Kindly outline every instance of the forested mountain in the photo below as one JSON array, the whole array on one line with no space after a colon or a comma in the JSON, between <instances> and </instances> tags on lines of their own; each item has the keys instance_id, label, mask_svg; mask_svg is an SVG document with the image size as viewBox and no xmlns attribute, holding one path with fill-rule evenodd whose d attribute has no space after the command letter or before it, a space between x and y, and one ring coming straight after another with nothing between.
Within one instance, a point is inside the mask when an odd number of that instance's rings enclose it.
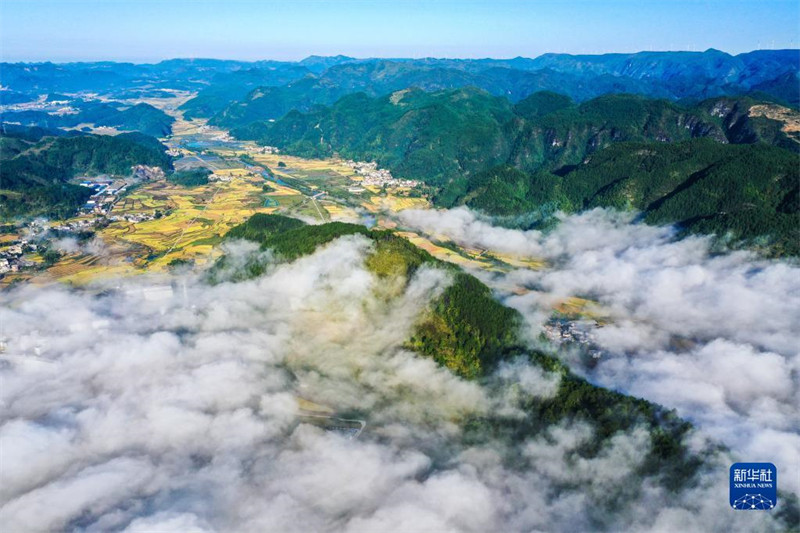
<instances>
[{"instance_id":1,"label":"forested mountain","mask_svg":"<svg viewBox=\"0 0 800 533\"><path fill-rule=\"evenodd\" d=\"M330 105L343 95L359 91L375 97L412 86L431 91L473 86L516 102L536 92L548 90L564 94L579 102L609 93L630 93L675 100L690 99L697 101L717 96L756 93L769 96L780 102L797 105L798 95L787 87L800 69L800 56L796 50L760 51L734 56L715 50L702 52L642 52L634 54L608 54L592 56L576 56L564 54L546 54L535 59L517 58L510 60L454 60L450 59L390 60L354 60L348 57L334 63L314 77L304 78L281 87L257 88L239 102L233 103L213 118L215 124L226 127L242 126L256 120L277 119L292 110L308 111L316 105Z\"/></svg>"},{"instance_id":2,"label":"forested mountain","mask_svg":"<svg viewBox=\"0 0 800 533\"><path fill-rule=\"evenodd\" d=\"M137 133L108 136L83 135L77 136L40 136L42 132L10 132L6 130L0 137L0 217L36 214L60 217L71 216L90 194L89 189L67 183L70 178L80 174L110 174L129 175L132 166L140 164L160 167L165 170L171 170L171 160L165 153L165 147L153 138Z\"/></svg>"},{"instance_id":3,"label":"forested mountain","mask_svg":"<svg viewBox=\"0 0 800 533\"><path fill-rule=\"evenodd\" d=\"M718 50L710 49L703 52L642 52L631 54L578 55L560 54L544 54L529 62L526 68L533 69L547 68L561 72L601 75L605 74L642 80L656 80L667 88L675 98L703 98L727 93L733 86L745 92L757 85L775 79L788 72L797 72L800 62L800 50L761 50L733 56Z\"/></svg>"},{"instance_id":4,"label":"forested mountain","mask_svg":"<svg viewBox=\"0 0 800 533\"><path fill-rule=\"evenodd\" d=\"M125 131L137 131L150 136L159 137L164 137L171 134L174 119L162 111L146 103L140 103L135 105L104 116L98 117L94 124L98 126L106 126L113 127Z\"/></svg>"},{"instance_id":5,"label":"forested mountain","mask_svg":"<svg viewBox=\"0 0 800 533\"><path fill-rule=\"evenodd\" d=\"M492 96L480 90L470 88L432 93L416 89L399 91L379 98L371 98L361 93L345 96L332 106L307 113L293 112L274 122L262 122L232 130L237 136L280 147L298 155L327 156L335 152L347 157L373 160L405 177L422 180L437 186L448 184L456 188L460 178L500 163L509 163L525 170L553 169L580 163L586 156L615 142L636 141L674 142L699 137L709 137L721 143L766 143L797 151L800 145L783 131L781 122L764 116L751 116L750 109L759 102L746 98L717 98L688 108L665 100L653 100L631 95L608 95L579 104L552 93L537 93L514 105L504 98Z\"/></svg>"},{"instance_id":6,"label":"forested mountain","mask_svg":"<svg viewBox=\"0 0 800 533\"><path fill-rule=\"evenodd\" d=\"M588 423L596 430L593 446L582 451L588 457L593 456L607 440L637 427L645 428L653 444L640 474L646 477L653 476L675 488L685 486L701 470L704 458L688 449L685 439L692 426L658 405L595 386L575 375L554 357L525 348L518 329L522 318L518 312L497 302L486 285L452 265L444 263L389 231L371 231L359 225L336 223L308 226L299 221L276 215L259 214L231 230L227 236L248 239L276 252L278 260L291 261L314 252L317 248L342 236L358 234L371 241L374 246L365 261L366 268L382 280L383 299L397 297L419 269L426 266L446 270L452 275L452 282L419 316L405 347L424 357L429 357L459 376L471 380L487 378L501 363L522 359L544 372L555 372L560 376L556 395L546 399L530 398L525 404L525 413L518 417L499 417L489 414L464 420L465 438L478 442L490 435L503 435L509 438L529 438L558 424L569 423ZM214 281L245 279L263 274L263 256L254 256L253 260L244 270L228 265L224 256L212 271Z\"/></svg>"},{"instance_id":7,"label":"forested mountain","mask_svg":"<svg viewBox=\"0 0 800 533\"><path fill-rule=\"evenodd\" d=\"M799 50L762 50L734 56L713 49L702 52L648 52L586 56L549 53L534 59L357 59L343 56L311 57L299 62L176 59L148 65L103 62L64 64L3 64L3 102L2 121L53 130L90 124L163 136L170 134L173 118L144 102L133 106L112 100L113 96L169 95L174 90L199 91L181 107L187 117L210 117L210 124L229 129L240 139L252 139L301 156L338 156L375 161L399 177L421 180L432 188L436 204L449 207L463 202L492 213L511 214L533 210L582 209L596 205L614 205L644 210L649 220L679 222L696 231L730 232L734 237L752 240L766 232L775 250L796 253L788 227L798 208L789 184L800 147L797 112L780 104L798 105ZM12 107L33 95L68 101L72 110L56 113ZM663 168L649 159L631 163L621 156L634 146L672 162ZM713 183L727 191L727 202L713 203L703 191ZM106 93L102 101L74 94L93 91ZM658 180L661 197L644 194ZM680 156L684 146L697 147L697 154ZM754 176L757 186L741 177L744 168ZM24 151L19 139L7 148ZM596 165L604 157L612 158L614 164ZM690 208L688 199L707 198ZM754 145L748 150L726 145ZM747 191L759 188L758 199ZM686 182L690 177L701 175L704 179Z\"/></svg>"},{"instance_id":8,"label":"forested mountain","mask_svg":"<svg viewBox=\"0 0 800 533\"><path fill-rule=\"evenodd\" d=\"M299 62L260 61L252 62L203 59L175 59L153 64L114 63L110 62L56 64L48 63L2 63L4 92L9 103L32 94L91 92L102 92L117 98L159 95L162 89L199 91L197 97L182 106L191 116L213 117L216 124L227 127L241 126L253 121L279 118L291 110L308 111L316 105L330 105L346 94L362 91L374 97L412 86L432 91L473 86L516 102L535 92L547 90L563 93L580 102L605 94L625 92L660 98L700 100L715 96L753 94L798 106L798 91L791 89L800 68L800 50L762 50L734 56L715 50L702 52L642 52L630 54L576 55L548 54L535 58L457 60L453 59L356 59L343 56L329 57L313 56Z\"/></svg>"},{"instance_id":9,"label":"forested mountain","mask_svg":"<svg viewBox=\"0 0 800 533\"><path fill-rule=\"evenodd\" d=\"M530 211L576 211L600 205L643 210L649 222L677 222L694 231L723 234L751 241L762 235L773 253L798 253L797 191L800 144L786 133L781 121L750 110L783 110L748 98L714 98L688 108L665 100L653 100L631 95L607 95L579 104L554 93L537 93L516 104L473 88L431 93L413 89L374 99L362 94L347 95L332 106L304 114L294 111L279 121L257 123L233 131L236 136L255 139L302 156L329 156L337 152L342 157L376 161L400 177L422 180L437 189L436 203L447 207L463 203L496 214L510 215Z\"/></svg>"},{"instance_id":10,"label":"forested mountain","mask_svg":"<svg viewBox=\"0 0 800 533\"><path fill-rule=\"evenodd\" d=\"M239 70L229 73L219 73L210 80L209 85L198 92L197 96L187 102L180 107L187 118L196 117L210 117L224 110L231 102L244 99L254 88L280 86L293 82L311 74L311 70L303 66L291 65L283 68L255 68Z\"/></svg>"},{"instance_id":11,"label":"forested mountain","mask_svg":"<svg viewBox=\"0 0 800 533\"><path fill-rule=\"evenodd\" d=\"M437 186L474 169L498 164L506 160L511 148L510 138L504 128L514 117L512 106L506 99L492 96L473 88L433 94L414 89L374 99L360 93L343 97L336 105L307 114L292 112L279 121L260 123L233 131L236 136L256 139L263 143L282 146L290 152L308 156L329 155L336 151L345 157L377 160L382 165L410 178L423 179Z\"/></svg>"},{"instance_id":12,"label":"forested mountain","mask_svg":"<svg viewBox=\"0 0 800 533\"><path fill-rule=\"evenodd\" d=\"M678 143L626 143L614 144L590 156L580 165L563 169L558 174L542 171L529 174L511 166L501 166L477 174L468 180L465 193L454 200L453 204L464 204L492 214L509 215L525 212L537 212L543 216L558 210L575 212L595 207L642 210L644 220L653 224L677 223L687 231L727 236L733 243L741 241L764 250L773 255L800 255L800 167L797 154L775 147L762 144L740 145L722 144L709 139L695 139Z\"/></svg>"},{"instance_id":13,"label":"forested mountain","mask_svg":"<svg viewBox=\"0 0 800 533\"><path fill-rule=\"evenodd\" d=\"M140 64L111 62L45 63L0 63L3 74L3 85L13 90L27 93L44 94L51 92L62 92L66 93L123 91L138 87L196 90L208 84L218 74L250 69L254 68L267 69L295 68L296 64L276 61L264 61L250 62L199 58L201 59L172 59L153 64Z\"/></svg>"},{"instance_id":14,"label":"forested mountain","mask_svg":"<svg viewBox=\"0 0 800 533\"><path fill-rule=\"evenodd\" d=\"M412 87L428 91L473 87L482 89L494 95L503 96L516 101L540 90L557 90L579 100L615 92L654 93L665 98L669 94L657 88L649 90L641 83L635 80L604 75L592 77L590 81L576 76L547 69L531 72L498 67L491 67L475 72L449 66L431 65L397 61L382 60L371 62L342 64L330 68L318 77L308 77L281 87L257 88L240 102L234 103L213 118L211 123L225 127L235 127L259 120L280 118L291 110L307 111L316 106L332 104L342 96L356 92L364 92L373 97Z\"/></svg>"}]
</instances>

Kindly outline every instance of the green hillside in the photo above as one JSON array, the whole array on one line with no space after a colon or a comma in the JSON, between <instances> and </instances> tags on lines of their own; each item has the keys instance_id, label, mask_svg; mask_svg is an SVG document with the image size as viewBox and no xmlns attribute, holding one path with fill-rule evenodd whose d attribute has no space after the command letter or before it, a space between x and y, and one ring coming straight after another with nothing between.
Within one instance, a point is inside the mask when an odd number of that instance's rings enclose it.
<instances>
[{"instance_id":1,"label":"green hillside","mask_svg":"<svg viewBox=\"0 0 800 533\"><path fill-rule=\"evenodd\" d=\"M141 103L133 106L100 118L95 122L97 126L108 126L127 131L137 131L155 137L164 137L172 133L172 125L175 119L159 109L145 103Z\"/></svg>"},{"instance_id":2,"label":"green hillside","mask_svg":"<svg viewBox=\"0 0 800 533\"><path fill-rule=\"evenodd\" d=\"M727 140L723 129L716 118L700 109L681 107L665 100L653 100L631 95L606 95L579 105L563 106L551 112L517 121L516 126L513 152L508 162L525 169L554 168L580 163L585 156L616 142L643 141L673 142L698 137L710 137L723 143ZM524 109L528 102L523 100L517 107Z\"/></svg>"},{"instance_id":3,"label":"green hillside","mask_svg":"<svg viewBox=\"0 0 800 533\"><path fill-rule=\"evenodd\" d=\"M341 236L358 233L373 241L374 248L364 264L384 281L379 287L398 285L391 280L399 280L401 290L414 271L426 264L450 271L453 277L451 285L422 312L406 347L425 357L430 357L463 378L486 380L500 362L522 359L546 372L556 373L561 378L555 396L545 399L526 396L523 403L526 414L519 418L497 417L493 413L464 420L464 437L468 442L488 444L493 438L529 439L556 424L567 422L587 422L593 426L597 439L580 453L588 458L598 453L609 438L638 426L650 430L652 448L641 469L642 477L655 476L674 489L687 484L704 464L701 456L689 451L684 440L692 426L657 405L593 385L571 373L568 368L553 357L525 349L517 336L521 318L518 312L498 303L483 282L449 264L443 263L391 232L370 230L349 224L335 223L313 226L278 215L257 215L233 229L227 236L243 237L275 250L287 260L311 253L318 246ZM259 274L253 271L247 277Z\"/></svg>"},{"instance_id":4,"label":"green hillside","mask_svg":"<svg viewBox=\"0 0 800 533\"><path fill-rule=\"evenodd\" d=\"M202 117L218 110L211 120L213 124L227 128L244 127L252 122L280 118L292 111L308 112L321 105L331 105L345 95L361 92L376 97L414 87L430 92L475 87L515 103L539 91L556 91L580 103L602 95L625 93L676 101L681 99L696 101L723 95L764 95L765 99L797 106L798 50L759 51L735 56L711 49L704 52L644 52L633 54L609 54L593 56L575 56L564 54L546 54L534 59L518 57L510 60L406 59L374 59L364 60L321 58L319 62L299 64L314 73L282 84L268 78L257 86L258 78L237 72L218 74L211 85L184 107L189 111L200 110Z\"/></svg>"},{"instance_id":5,"label":"green hillside","mask_svg":"<svg viewBox=\"0 0 800 533\"><path fill-rule=\"evenodd\" d=\"M546 209L574 212L595 207L610 207L643 211L645 221L656 224L678 223L686 231L719 235L760 247L775 255L800 255L800 211L798 207L798 187L800 172L797 154L764 144L742 145L721 144L706 138L678 143L625 143L613 145L587 158L585 163L557 175L549 172L525 173L512 167L498 167L479 174L469 180L466 193L456 201L492 214L503 215Z\"/></svg>"},{"instance_id":6,"label":"green hillside","mask_svg":"<svg viewBox=\"0 0 800 533\"><path fill-rule=\"evenodd\" d=\"M62 137L43 137L37 141L25 139L25 135L3 134L0 138L0 184L0 216L4 218L21 215L41 215L57 217L71 216L90 194L87 188L66 183L69 179L80 174L108 174L129 175L132 166L140 164L160 167L167 171L171 169L171 160L165 153L165 148L156 139L137 133L114 136L97 136L93 135Z\"/></svg>"},{"instance_id":7,"label":"green hillside","mask_svg":"<svg viewBox=\"0 0 800 533\"><path fill-rule=\"evenodd\" d=\"M275 122L258 122L232 130L235 136L281 147L288 152L303 156L328 156L334 153L362 160L373 160L402 177L421 180L444 189L439 202L447 206L463 189L464 178L504 162L527 171L542 169L552 170L581 163L586 156L616 142L641 141L674 142L707 136L719 142L740 144L762 142L800 152L800 145L784 133L780 121L748 115L749 108L758 102L748 98L719 98L687 108L671 102L630 95L607 95L576 105L563 96L552 93L536 93L513 106L504 98L495 97L474 88L432 93L412 89L373 99L360 93L343 97L332 106L304 114L296 111Z\"/></svg>"},{"instance_id":8,"label":"green hillside","mask_svg":"<svg viewBox=\"0 0 800 533\"><path fill-rule=\"evenodd\" d=\"M399 177L421 180L436 189L435 203L444 207L465 204L492 214L511 215L534 211L546 216L558 209L576 211L597 206L644 210L648 222L681 223L687 230L728 236L767 248L774 254L798 254L796 227L797 208L792 191L797 182L799 142L786 134L782 121L750 113L751 106L764 104L750 98L715 98L690 107L631 95L606 95L577 105L555 93L536 93L513 106L506 100L473 88L434 93L417 90L399 91L378 99L359 94L343 97L335 105L305 114L293 111L279 121L257 123L233 131L235 135L282 148L289 153L311 157L337 155L347 158L375 161Z\"/></svg>"},{"instance_id":9,"label":"green hillside","mask_svg":"<svg viewBox=\"0 0 800 533\"><path fill-rule=\"evenodd\" d=\"M311 73L308 69L299 65L286 64L267 68L253 68L240 70L228 73L220 73L213 77L209 86L199 91L197 95L180 106L186 118L197 117L211 117L221 112L234 102L244 99L253 89L260 87L281 86L302 78Z\"/></svg>"},{"instance_id":10,"label":"green hillside","mask_svg":"<svg viewBox=\"0 0 800 533\"><path fill-rule=\"evenodd\" d=\"M335 106L307 114L292 112L279 121L254 124L234 131L234 135L284 147L287 152L305 156L326 156L336 152L344 157L372 160L402 176L422 180L437 186L445 185L451 179L468 174L474 170L504 162L510 153L510 141L503 127L514 118L512 106L504 99L473 89L466 89L432 94L413 89L374 99L361 93L347 96L338 101Z\"/></svg>"},{"instance_id":11,"label":"green hillside","mask_svg":"<svg viewBox=\"0 0 800 533\"><path fill-rule=\"evenodd\" d=\"M435 265L450 270L454 275L453 283L433 303L420 319L413 335L408 342L408 347L421 354L431 357L461 376L475 378L485 374L497 365L505 352L514 346L520 318L516 312L497 303L489 289L475 278L439 261L406 240L388 231L370 231L363 226L338 222L316 225L306 225L298 220L278 215L259 214L230 230L225 238L243 238L259 243L263 249L273 250L279 258L290 261L311 253L318 247L342 236L356 234L362 235L373 241L374 249L366 261L367 267L378 276L387 280L386 287L394 288L386 295L392 297L392 290L399 288L391 282L400 280L400 289L423 264ZM264 266L256 262L246 266L244 272L236 273L237 279L261 275ZM215 275L224 270L227 260L223 258L215 270Z\"/></svg>"}]
</instances>

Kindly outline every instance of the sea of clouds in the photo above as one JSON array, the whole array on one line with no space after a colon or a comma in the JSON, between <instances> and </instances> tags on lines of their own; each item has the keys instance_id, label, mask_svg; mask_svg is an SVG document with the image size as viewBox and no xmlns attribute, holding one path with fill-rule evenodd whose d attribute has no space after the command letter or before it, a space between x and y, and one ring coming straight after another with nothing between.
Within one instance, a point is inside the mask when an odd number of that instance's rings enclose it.
<instances>
[{"instance_id":1,"label":"sea of clouds","mask_svg":"<svg viewBox=\"0 0 800 533\"><path fill-rule=\"evenodd\" d=\"M500 293L506 304L519 310L528 320L530 340L535 343L555 304L573 295L598 301L612 322L592 332L604 355L588 366L581 357L561 354L574 370L595 383L662 404L695 423L707 435L727 445L738 460L775 463L781 475L781 489L800 494L800 267L791 262L760 259L748 252L714 253L711 237L695 236L679 239L674 228L634 223L634 214L600 209L563 217L555 229L547 232L517 230L493 225L492 221L465 208L447 211L423 210L401 212L402 224L432 235L443 235L463 245L546 260L547 266L539 270L515 269L506 273L475 273ZM532 289L521 296L512 290L519 287Z\"/></svg>"},{"instance_id":2,"label":"sea of clouds","mask_svg":"<svg viewBox=\"0 0 800 533\"><path fill-rule=\"evenodd\" d=\"M431 267L418 270L402 294L389 297L363 263L371 242L359 236L342 238L291 264L273 264L261 278L241 282L211 284L193 273L124 279L84 290L28 286L0 294L0 334L6 341L0 360L0 448L2 455L0 522L7 531L127 531L436 532L632 530L660 531L777 529L771 515L747 513L732 519L727 504L727 456L709 459L709 472L679 493L660 486L656 477L641 481L636 471L649 451L649 436L642 427L613 437L593 459L575 453L594 436L590 422L556 425L519 443L490 438L487 444L471 444L463 438L462 421L471 416L519 417L519 394L552 397L560 379L520 360L508 362L484 383L468 382L402 348L420 311L451 282L448 273ZM797 393L796 354L786 354L780 326L793 319L790 306L798 296L796 291L756 310L780 320L759 333L714 323L705 313L736 314L722 302L675 317L690 324L692 315L727 333L699 343L692 352L676 354L657 343L601 363L592 379L673 405L706 427L753 428L753 437L727 441L738 455L767 427L777 435L773 442L797 437L791 395ZM682 374L681 368L712 360L722 341L738 347L737 362L767 357L769 372L790 377L765 393L774 408L769 418L750 416L746 402L729 403L725 391L760 399L769 377L765 369L728 384L722 377L724 363ZM602 287L603 258L582 257L612 238L603 229L552 260L561 265L545 272L518 271L509 275L547 287L560 271L565 280L594 272L594 287ZM354 441L297 420L298 396L368 422L364 432ZM643 236L629 229L637 246L620 242L603 254L636 264L639 248L657 276L659 247L671 246L666 230L642 227ZM614 288L619 300L595 294L606 305L638 306L645 319L616 327L662 329L656 307L644 295L624 295L641 284L635 278ZM756 294L792 274L790 267L770 264L744 276ZM577 219L547 238L523 232L518 242L554 248L586 219ZM230 268L262 253L245 242L229 246ZM536 323L541 305L531 294L508 301ZM649 382L679 376L698 391L689 396L679 383L664 382L672 392L648 390ZM720 260L732 283L749 258ZM674 258L675 269L710 268L707 256L698 265ZM773 445L762 454L783 467L781 456ZM699 450L708 445L705 436L694 433L691 444ZM688 241L686 252L702 255L703 243ZM702 299L702 283L685 290ZM705 389L710 384L721 390L716 397ZM575 280L565 293L582 287Z\"/></svg>"}]
</instances>

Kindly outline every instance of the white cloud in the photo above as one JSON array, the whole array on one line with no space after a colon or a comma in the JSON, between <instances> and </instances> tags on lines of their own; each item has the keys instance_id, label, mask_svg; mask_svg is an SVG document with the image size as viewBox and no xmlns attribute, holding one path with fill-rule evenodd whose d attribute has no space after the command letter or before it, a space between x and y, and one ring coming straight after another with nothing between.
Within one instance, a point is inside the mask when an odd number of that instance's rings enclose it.
<instances>
[{"instance_id":1,"label":"white cloud","mask_svg":"<svg viewBox=\"0 0 800 533\"><path fill-rule=\"evenodd\" d=\"M492 434L487 444L468 444L462 432L462 420L504 408L515 417L523 394L546 397L554 395L557 378L515 360L502 367L485 385L465 381L401 347L422 308L450 282L446 272L423 267L397 298L387 298L378 290L380 283L362 265L370 242L359 236L340 239L312 255L288 265L271 265L264 276L244 282L209 285L188 275L123 281L117 289L76 291L55 287L24 287L3 295L2 320L8 348L0 358L0 436L3 456L0 519L9 531L322 531L561 531L596 528L643 530L679 524L688 529L724 524L729 509L706 505L693 493L673 493L636 477L635 468L647 454L648 441L642 428L614 436L593 458L582 458L576 451L594 436L590 424L564 424L516 442ZM367 430L354 441L297 421L296 396L366 419ZM608 516L598 506L621 487L630 494L617 512ZM759 394L768 374L751 383L751 394ZM729 529L753 528L751 517ZM233 254L260 253L241 245Z\"/></svg>"},{"instance_id":2,"label":"white cloud","mask_svg":"<svg viewBox=\"0 0 800 533\"><path fill-rule=\"evenodd\" d=\"M540 271L517 269L503 275L476 273L500 293L507 304L522 312L531 328L530 339L536 339L554 304L569 295L595 299L611 317L611 324L594 331L594 340L605 352L591 369L571 352L564 352L565 361L594 382L675 408L712 436L729 445L740 460L775 462L781 472L796 472L800 461L800 345L796 339L800 328L800 270L791 262L762 260L746 252L712 253L709 237L676 238L673 228L633 224L633 214L597 209L574 216L560 215L560 224L549 233L492 228L489 221L463 208L449 211L403 211L402 223L430 234L443 234L462 244L526 256L535 252L550 265ZM800 478L790 475L783 477L782 488L800 492ZM533 289L524 295L512 293L513 286Z\"/></svg>"}]
</instances>

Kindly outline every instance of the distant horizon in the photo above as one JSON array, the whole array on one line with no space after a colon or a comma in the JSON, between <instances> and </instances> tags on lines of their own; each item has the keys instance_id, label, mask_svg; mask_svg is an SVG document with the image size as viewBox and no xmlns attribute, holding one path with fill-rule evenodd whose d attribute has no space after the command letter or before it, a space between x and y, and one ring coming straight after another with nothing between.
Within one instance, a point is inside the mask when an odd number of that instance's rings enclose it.
<instances>
[{"instance_id":1,"label":"distant horizon","mask_svg":"<svg viewBox=\"0 0 800 533\"><path fill-rule=\"evenodd\" d=\"M800 47L800 4L794 0L676 0L644 2L633 0L516 1L512 0L407 0L396 2L373 0L296 0L291 2L274 0L112 0L4 0L0 6L0 60L11 62L85 62L100 61L152 63L175 57L254 61L268 57L277 61L298 61L312 54L326 56L343 55L360 58L450 58L454 59L536 57L546 53L593 55L639 51L702 51L713 47L733 55L755 49L795 49Z\"/></svg>"},{"instance_id":2,"label":"distant horizon","mask_svg":"<svg viewBox=\"0 0 800 533\"><path fill-rule=\"evenodd\" d=\"M505 57L481 56L465 57L441 56L351 56L344 54L311 54L298 59L278 59L269 57L246 59L233 57L189 56L178 56L139 61L135 60L120 60L99 58L59 61L43 59L39 60L11 60L4 58L0 59L1 63L43 64L68 65L66 64L125 63L139 65L154 65L169 61L212 61L250 63L266 62L299 63L312 58L342 58L358 61L383 60L387 61L414 60L452 60L475 61L487 60L496 61L510 61L518 59L534 59L548 55L584 56L631 55L651 53L656 54L671 54L675 53L696 54L702 54L712 51L720 52L733 57L758 52L800 52L800 48L759 48L737 53L733 53L714 47L703 50L640 50L631 52L617 51L594 53L545 52L532 56L520 55Z\"/></svg>"}]
</instances>

